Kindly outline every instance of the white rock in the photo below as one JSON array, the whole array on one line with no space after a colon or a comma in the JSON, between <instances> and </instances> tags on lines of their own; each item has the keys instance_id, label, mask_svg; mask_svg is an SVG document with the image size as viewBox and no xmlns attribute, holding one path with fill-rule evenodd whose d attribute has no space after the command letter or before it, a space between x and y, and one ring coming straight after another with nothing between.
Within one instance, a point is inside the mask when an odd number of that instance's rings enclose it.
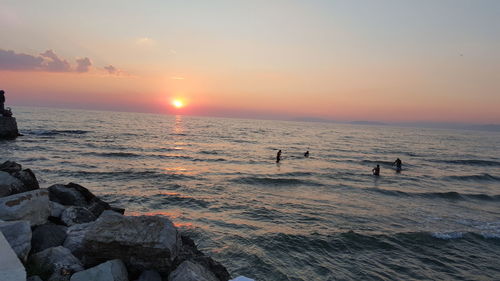
<instances>
[{"instance_id":1,"label":"white rock","mask_svg":"<svg viewBox=\"0 0 500 281\"><path fill-rule=\"evenodd\" d=\"M12 249L2 233L0 231L0 280L11 281L26 281L26 272L24 267L18 258L16 254Z\"/></svg>"},{"instance_id":2,"label":"white rock","mask_svg":"<svg viewBox=\"0 0 500 281\"><path fill-rule=\"evenodd\" d=\"M156 216L124 216L113 211L105 211L95 222L90 223L83 236L82 261L86 266L90 266L101 263L107 260L116 259L121 259L127 266L127 268L132 274L139 273L147 269L153 268L161 274L168 274L174 260L177 256L181 246L180 234L170 220L164 217ZM67 240L71 238L72 235L69 230ZM77 232L77 237L81 234Z\"/></svg>"},{"instance_id":3,"label":"white rock","mask_svg":"<svg viewBox=\"0 0 500 281\"><path fill-rule=\"evenodd\" d=\"M86 270L78 272L72 275L70 281L128 281L128 274L124 264L120 259L114 259L116 260L111 260Z\"/></svg>"},{"instance_id":4,"label":"white rock","mask_svg":"<svg viewBox=\"0 0 500 281\"><path fill-rule=\"evenodd\" d=\"M7 221L20 220L28 220L32 226L46 223L50 213L49 198L47 189L38 189L32 191L11 195L6 197L0 198L0 219Z\"/></svg>"},{"instance_id":5,"label":"white rock","mask_svg":"<svg viewBox=\"0 0 500 281\"><path fill-rule=\"evenodd\" d=\"M3 234L21 261L25 262L29 253L31 249L31 245L32 233L29 221L13 221L11 222L0 222L0 230Z\"/></svg>"}]
</instances>

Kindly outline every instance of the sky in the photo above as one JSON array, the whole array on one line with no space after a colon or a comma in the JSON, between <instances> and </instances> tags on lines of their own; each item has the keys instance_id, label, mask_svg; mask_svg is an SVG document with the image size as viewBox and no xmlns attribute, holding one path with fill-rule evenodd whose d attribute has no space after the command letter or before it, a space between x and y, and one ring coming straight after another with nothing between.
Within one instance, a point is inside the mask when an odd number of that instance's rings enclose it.
<instances>
[{"instance_id":1,"label":"sky","mask_svg":"<svg viewBox=\"0 0 500 281\"><path fill-rule=\"evenodd\" d=\"M288 0L226 0L134 1L122 0L76 1L0 0L0 89L6 90L7 106L39 106L248 118L285 119L308 117L340 121L365 120L388 122L429 122L500 123L500 0L343 0ZM172 106L172 99L181 99L186 106L178 109Z\"/></svg>"}]
</instances>

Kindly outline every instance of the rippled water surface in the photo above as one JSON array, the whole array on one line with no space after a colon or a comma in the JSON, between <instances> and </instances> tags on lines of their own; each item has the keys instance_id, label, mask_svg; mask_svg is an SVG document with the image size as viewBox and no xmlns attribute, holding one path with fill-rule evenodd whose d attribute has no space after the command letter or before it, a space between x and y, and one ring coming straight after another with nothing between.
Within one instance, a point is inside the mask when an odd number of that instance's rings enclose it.
<instances>
[{"instance_id":1,"label":"rippled water surface","mask_svg":"<svg viewBox=\"0 0 500 281\"><path fill-rule=\"evenodd\" d=\"M487 132L344 125L337 124L247 120L31 108L14 108L22 136L14 141L0 141L0 161L14 160L35 171L43 188L58 183L76 182L85 186L115 205L125 207L129 214L156 214L168 216L184 231L190 234L204 250L228 267L233 276L242 275L260 280L500 280L500 134ZM390 165L398 156L403 162L403 171L397 174ZM369 172L377 164L381 164L381 176L376 178ZM284 150L281 164L274 163L277 149ZM302 157L306 150L310 150L310 158Z\"/></svg>"}]
</instances>

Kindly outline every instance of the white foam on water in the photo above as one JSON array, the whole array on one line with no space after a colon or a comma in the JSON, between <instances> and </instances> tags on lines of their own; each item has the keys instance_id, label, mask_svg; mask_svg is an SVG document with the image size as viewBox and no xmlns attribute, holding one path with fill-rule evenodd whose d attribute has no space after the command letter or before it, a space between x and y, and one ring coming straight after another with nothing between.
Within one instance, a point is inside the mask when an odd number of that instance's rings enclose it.
<instances>
[{"instance_id":1,"label":"white foam on water","mask_svg":"<svg viewBox=\"0 0 500 281\"><path fill-rule=\"evenodd\" d=\"M463 232L435 232L431 234L434 238L443 239L455 239L462 238L464 234Z\"/></svg>"}]
</instances>

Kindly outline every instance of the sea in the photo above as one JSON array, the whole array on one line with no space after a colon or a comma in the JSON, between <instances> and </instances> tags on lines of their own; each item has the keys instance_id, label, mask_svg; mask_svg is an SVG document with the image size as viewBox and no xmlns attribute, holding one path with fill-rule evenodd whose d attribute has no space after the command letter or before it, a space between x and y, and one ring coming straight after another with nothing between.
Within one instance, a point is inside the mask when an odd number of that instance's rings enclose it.
<instances>
[{"instance_id":1,"label":"sea","mask_svg":"<svg viewBox=\"0 0 500 281\"><path fill-rule=\"evenodd\" d=\"M500 280L500 133L496 132L356 125L325 123L237 119L22 107L13 108L22 137L12 141L0 141L0 161L13 160L34 171L42 187L73 182L84 186L113 205L125 208L127 215L157 215L169 217L179 229L193 238L201 250L226 266L233 277L241 275L260 281L352 280ZM396 157L402 160L403 170L399 173L391 167ZM373 176L371 171L378 163L381 168L380 177ZM282 149L282 160L276 164L276 152ZM303 157L307 150L311 156Z\"/></svg>"}]
</instances>

